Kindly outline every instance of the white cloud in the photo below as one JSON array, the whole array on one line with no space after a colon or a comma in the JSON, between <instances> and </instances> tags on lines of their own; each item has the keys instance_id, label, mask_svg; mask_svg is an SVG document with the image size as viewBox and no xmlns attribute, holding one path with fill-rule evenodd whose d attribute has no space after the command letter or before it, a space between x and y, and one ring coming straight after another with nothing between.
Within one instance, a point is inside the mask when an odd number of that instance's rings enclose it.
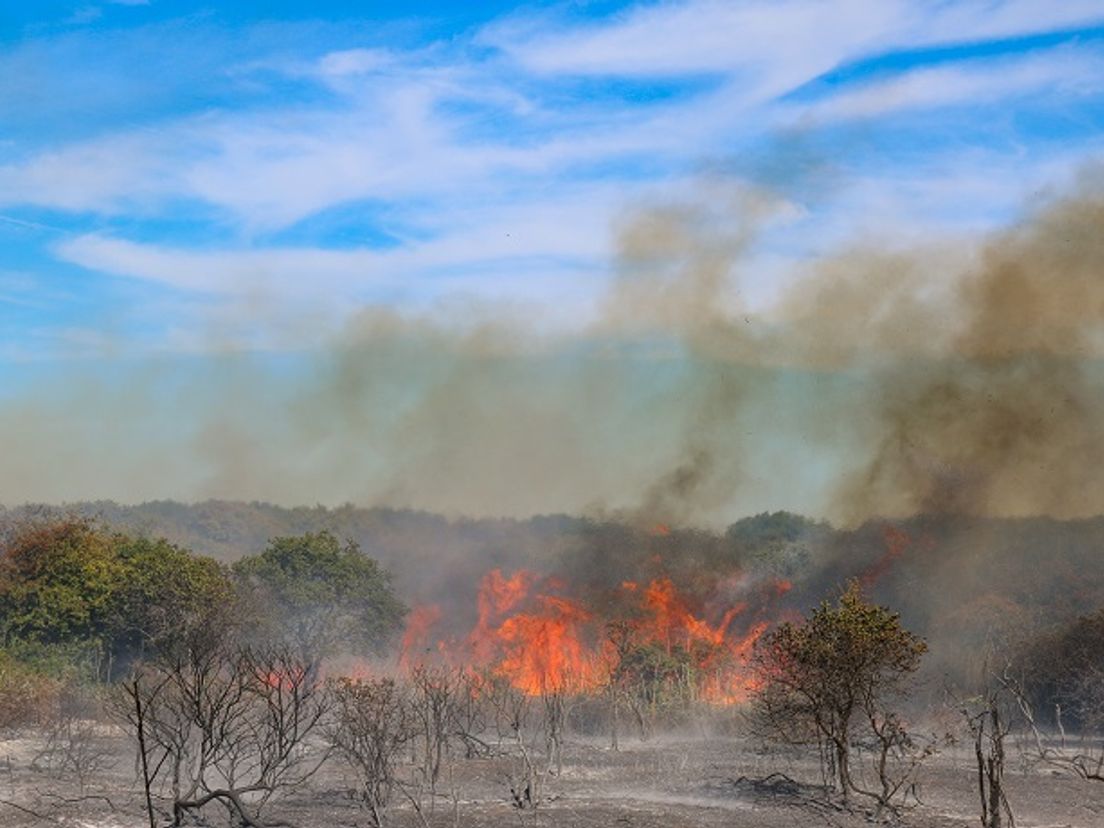
<instances>
[{"instance_id":1,"label":"white cloud","mask_svg":"<svg viewBox=\"0 0 1104 828\"><path fill-rule=\"evenodd\" d=\"M541 301L541 297L563 299L562 312L578 321L588 305L604 292L615 256L613 228L642 206L713 198L700 180L682 179L628 188L621 182L563 187L551 193L501 194L497 204L476 205L459 197L434 206L431 237L384 250L365 247L338 250L321 247L233 247L203 250L90 234L62 241L53 248L58 258L94 271L167 285L177 290L232 297L266 296L277 301L348 311L382 295L395 302L432 303L455 293L495 300ZM869 171L851 170L828 204L794 205L788 221L771 223L750 258L740 266L745 296L759 306L799 272L803 261L873 236L887 247L930 243L933 239L977 235L1009 219L1008 210L1053 184L1073 181L1084 156L1073 150L1058 157L1031 159L1011 154L995 157L976 152L931 161L921 168Z\"/></svg>"},{"instance_id":2,"label":"white cloud","mask_svg":"<svg viewBox=\"0 0 1104 828\"><path fill-rule=\"evenodd\" d=\"M962 0L958 2L941 2L929 5L916 4L912 26L908 27L902 37L903 44L920 45L966 43L1052 32L1104 22L1104 7L1096 0L1064 0L1060 3L1042 2L1035 0Z\"/></svg>"},{"instance_id":3,"label":"white cloud","mask_svg":"<svg viewBox=\"0 0 1104 828\"><path fill-rule=\"evenodd\" d=\"M331 51L296 73L329 83L339 95L335 102L216 112L164 122L155 129L133 129L33 154L0 167L0 205L28 204L54 209L115 215L144 215L184 201L206 206L248 234L275 231L340 204L366 199L389 203L486 197L529 181L532 187L586 173L577 170L636 159L655 165L688 165L726 151L767 124L786 124L805 115L822 118L872 116L903 106L937 106L1078 83L1095 90L1098 58L1044 55L990 66L987 61L910 72L857 89L849 87L807 109L773 101L851 55L871 53L895 41L947 40L960 31L1005 34L1087 20L1090 7L1076 0L1047 16L1020 2L985 3L994 19L982 18L979 3L919 7L901 0L726 2L700 0L640 7L608 23L553 30L513 21L484 31L530 71L643 73L723 71L726 79L707 92L650 103L604 101L601 106L556 97L556 90L501 64L471 57L462 49L428 48L404 54L364 47ZM503 120L501 131L486 127Z\"/></svg>"},{"instance_id":4,"label":"white cloud","mask_svg":"<svg viewBox=\"0 0 1104 828\"><path fill-rule=\"evenodd\" d=\"M1063 48L1021 57L953 64L931 68L919 68L887 79L840 91L812 104L783 107L790 118L808 123L808 119L868 118L902 110L962 105L979 106L1016 96L1045 93L1050 98L1097 94L1104 90L1104 56L1098 52Z\"/></svg>"},{"instance_id":5,"label":"white cloud","mask_svg":"<svg viewBox=\"0 0 1104 828\"><path fill-rule=\"evenodd\" d=\"M818 0L754 0L747 2L697 0L683 3L661 3L637 7L607 23L566 27L549 32L548 27L518 18L488 27L481 36L530 70L543 73L608 74L649 77L699 73L724 73L751 67L770 67L776 72L816 73L832 66L841 56L887 32L899 18L903 5L897 0L841 0L829 3Z\"/></svg>"},{"instance_id":6,"label":"white cloud","mask_svg":"<svg viewBox=\"0 0 1104 828\"><path fill-rule=\"evenodd\" d=\"M639 5L605 23L557 26L549 18L518 17L486 27L481 38L532 71L556 74L603 74L647 77L754 70L766 76L810 77L858 54L945 43L958 43L1052 31L1104 21L1104 8L1095 0L1069 0L1060 4L1023 0L965 0L961 2L919 3L903 0L690 0Z\"/></svg>"},{"instance_id":7,"label":"white cloud","mask_svg":"<svg viewBox=\"0 0 1104 828\"><path fill-rule=\"evenodd\" d=\"M36 154L23 161L0 165L0 205L31 205L69 211L117 212L182 189L177 174L179 159L175 135L142 131L113 135Z\"/></svg>"},{"instance_id":8,"label":"white cloud","mask_svg":"<svg viewBox=\"0 0 1104 828\"><path fill-rule=\"evenodd\" d=\"M846 60L876 54L892 47L1040 31L1095 19L1091 5L1075 0L1048 14L1017 1L924 5L898 0L694 2L645 5L605 23L566 27L514 18L477 35L509 53L488 57L468 41L401 52L361 47L315 51L297 61L264 64L327 93L309 103L266 100L267 106L215 109L23 155L0 165L0 203L135 220L141 229L85 231L51 248L60 259L83 267L208 295L242 297L259 292L297 302L324 294L335 304L378 294L426 299L453 292L524 297L569 293L582 305L608 271L611 220L652 183L684 174L706 158L730 158L771 132L847 118L873 118L905 108L932 108L999 100L1025 94L1074 95L1099 92L1104 59L1090 48L1070 46L997 59L975 59L838 84L808 104L777 98ZM869 171L856 162L831 209L811 211L799 234L773 238L763 261L774 276L809 247L840 241L873 225L902 237L949 225L978 226L1022 192L964 173ZM326 210L363 200L377 204L381 230L400 242L391 249L327 249L326 245L264 243L264 237ZM564 74L678 75L704 72L720 75L703 90L650 101L574 96ZM201 222L239 233L219 249L193 247L140 226L143 218L178 215L181 203ZM976 167L1014 182L1042 180L1002 158L988 165L982 151Z\"/></svg>"},{"instance_id":9,"label":"white cloud","mask_svg":"<svg viewBox=\"0 0 1104 828\"><path fill-rule=\"evenodd\" d=\"M681 102L643 114L627 108L593 114L590 124L573 111L564 116L570 123L558 126L559 113L540 113L551 122L529 140L511 140L509 135L468 135L473 120L440 111L443 105L467 102L476 94L414 75L390 76L359 89L357 98L334 109L285 109L256 113L222 113L189 118L152 130L137 130L73 144L0 167L0 205L30 204L56 209L117 214L149 213L182 200L206 204L251 233L276 230L331 207L355 200L445 199L459 195L497 198L502 191L517 190L525 176L542 188L572 164L595 164L633 154L654 158L666 153L686 154L688 140L711 133L719 117L732 117L720 100ZM485 88L478 93L481 101L492 100L491 112L504 105L510 113L525 108L516 97Z\"/></svg>"},{"instance_id":10,"label":"white cloud","mask_svg":"<svg viewBox=\"0 0 1104 828\"><path fill-rule=\"evenodd\" d=\"M340 77L352 75L361 75L378 71L392 65L394 61L393 57L387 50L358 48L327 53L318 61L318 70L323 76L334 77Z\"/></svg>"},{"instance_id":11,"label":"white cloud","mask_svg":"<svg viewBox=\"0 0 1104 828\"><path fill-rule=\"evenodd\" d=\"M497 290L528 292L524 285L532 272L575 274L604 272L609 257L609 226L625 192L613 185L564 191L526 202L512 200L482 207L454 203L437 215L442 231L433 239L388 250L364 248L337 250L314 247L236 248L204 251L131 241L99 234L87 234L60 242L54 249L59 258L92 270L159 283L178 289L219 294L264 293L283 296L328 295L338 302L382 290L429 294L458 288L468 292L487 275L493 275Z\"/></svg>"}]
</instances>

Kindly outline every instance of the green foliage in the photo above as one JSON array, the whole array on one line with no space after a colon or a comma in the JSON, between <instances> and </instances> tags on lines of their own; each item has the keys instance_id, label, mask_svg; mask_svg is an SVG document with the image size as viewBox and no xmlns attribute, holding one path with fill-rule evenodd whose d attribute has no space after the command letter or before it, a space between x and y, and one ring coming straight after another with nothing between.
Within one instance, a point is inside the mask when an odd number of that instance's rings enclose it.
<instances>
[{"instance_id":1,"label":"green foliage","mask_svg":"<svg viewBox=\"0 0 1104 828\"><path fill-rule=\"evenodd\" d=\"M42 644L56 644L97 638L102 634L114 591L123 574L112 536L85 519L72 518L61 521L27 526L10 540L0 558L0 617L5 643L13 640L32 641Z\"/></svg>"},{"instance_id":2,"label":"green foliage","mask_svg":"<svg viewBox=\"0 0 1104 828\"><path fill-rule=\"evenodd\" d=\"M763 513L737 521L729 526L725 533L725 541L736 560L744 561L752 571L780 578L793 579L807 573L811 568L814 555L813 550L824 542L831 532L830 526L789 512Z\"/></svg>"},{"instance_id":3,"label":"green foliage","mask_svg":"<svg viewBox=\"0 0 1104 828\"><path fill-rule=\"evenodd\" d=\"M162 540L134 538L105 529L86 518L68 517L25 524L14 531L0 553L0 630L6 647L23 661L53 675L78 667L83 671L106 674L132 657L162 644L175 633L186 616L228 601L234 595L228 575L215 561L193 555Z\"/></svg>"},{"instance_id":4,"label":"green foliage","mask_svg":"<svg viewBox=\"0 0 1104 828\"><path fill-rule=\"evenodd\" d=\"M323 531L299 536L274 538L262 554L244 558L234 566L234 571L259 614L259 620L271 633L291 642L318 658L341 650L378 649L398 630L406 610L394 594L389 575L353 542L343 544L331 533Z\"/></svg>"},{"instance_id":5,"label":"green foliage","mask_svg":"<svg viewBox=\"0 0 1104 828\"><path fill-rule=\"evenodd\" d=\"M721 596L737 600L735 585L746 577L790 579L793 587L781 604L786 607L811 607L825 595L826 587L869 572L887 558L886 521L879 520L845 531L786 512L760 514L733 522L726 532L691 531L675 526L668 536L657 534L650 525L554 515L523 520L451 519L416 511L346 506L285 508L263 503L212 501L190 504L159 501L130 506L103 501L67 505L63 511L35 505L0 510L0 529L46 515L61 519L71 509L131 535L164 536L180 546L229 562L264 549L270 538L327 530L356 541L395 576L396 589L430 603L452 604L459 588L467 589L492 568L530 569L568 580L585 604L614 601L626 576L641 582L669 575L682 593L699 602ZM976 646L997 638L1011 649L1021 643L1021 633L1067 623L1071 617L1093 613L1104 604L1104 567L1099 565L1104 541L1104 516L1064 522L1041 518L996 520L939 515L893 522L913 543L887 567L883 577L866 579L877 598L900 613L904 624L930 641L934 660L924 670L966 687L976 676ZM438 560L439 549L449 549L448 562Z\"/></svg>"},{"instance_id":6,"label":"green foliage","mask_svg":"<svg viewBox=\"0 0 1104 828\"><path fill-rule=\"evenodd\" d=\"M756 664L766 692L780 692L797 697L793 700L813 712L826 710L845 717L864 700L876 698L900 689L905 678L917 669L928 645L903 627L898 616L886 608L865 602L858 582L852 581L835 606L825 600L803 623L784 623L765 637L757 648Z\"/></svg>"},{"instance_id":7,"label":"green foliage","mask_svg":"<svg viewBox=\"0 0 1104 828\"><path fill-rule=\"evenodd\" d=\"M716 668L718 659L724 656L721 647L696 640L688 646L677 644L665 646L655 642L632 644L624 649L612 677L622 691L629 694L654 711L662 707L683 708L697 699L702 678L711 674Z\"/></svg>"},{"instance_id":8,"label":"green foliage","mask_svg":"<svg viewBox=\"0 0 1104 828\"><path fill-rule=\"evenodd\" d=\"M70 516L27 522L11 531L0 553L0 637L15 657L47 674L60 675L80 666L80 672L109 678L133 659L171 648L203 619L219 617L219 628L237 625L250 608L258 628L303 647L315 659L335 650L339 643L355 648L380 646L398 626L405 611L394 595L388 575L354 544L342 544L329 532L274 539L262 554L242 560L235 569L237 584L226 567L163 540L130 536L109 530L87 518Z\"/></svg>"},{"instance_id":9,"label":"green foliage","mask_svg":"<svg viewBox=\"0 0 1104 828\"><path fill-rule=\"evenodd\" d=\"M794 542L808 536L816 537L830 531L829 525L787 511L779 511L772 513L762 513L741 519L730 525L724 534L730 542L753 548L763 544L781 542Z\"/></svg>"},{"instance_id":10,"label":"green foliage","mask_svg":"<svg viewBox=\"0 0 1104 828\"><path fill-rule=\"evenodd\" d=\"M834 752L837 777L842 792L855 791L848 764L855 723L861 720L876 740L881 740L886 752L902 746L908 739L885 703L906 691L906 678L917 670L927 644L902 626L898 615L885 608L865 602L858 582L852 580L836 605L823 601L802 623L784 623L757 644L754 662L760 685L754 701L757 717L770 734L792 741L817 741Z\"/></svg>"},{"instance_id":11,"label":"green foliage","mask_svg":"<svg viewBox=\"0 0 1104 828\"><path fill-rule=\"evenodd\" d=\"M684 647L675 647L669 650L657 644L650 643L633 647L624 655L618 666L616 678L629 690L638 694L649 704L655 705L670 700L670 696L678 696L682 701L687 689L693 685L695 665L690 653Z\"/></svg>"},{"instance_id":12,"label":"green foliage","mask_svg":"<svg viewBox=\"0 0 1104 828\"><path fill-rule=\"evenodd\" d=\"M61 681L91 681L101 677L106 671L104 642L97 639L80 639L57 643L45 643L32 639L12 639L5 649L7 654L26 668L42 676Z\"/></svg>"},{"instance_id":13,"label":"green foliage","mask_svg":"<svg viewBox=\"0 0 1104 828\"><path fill-rule=\"evenodd\" d=\"M214 560L194 555L161 539L133 538L120 535L116 537L116 552L122 568L122 577L113 593L105 621L105 632L115 654L141 653L152 647L166 644L177 632L186 619L198 616L210 616L235 600L235 592L228 571Z\"/></svg>"}]
</instances>

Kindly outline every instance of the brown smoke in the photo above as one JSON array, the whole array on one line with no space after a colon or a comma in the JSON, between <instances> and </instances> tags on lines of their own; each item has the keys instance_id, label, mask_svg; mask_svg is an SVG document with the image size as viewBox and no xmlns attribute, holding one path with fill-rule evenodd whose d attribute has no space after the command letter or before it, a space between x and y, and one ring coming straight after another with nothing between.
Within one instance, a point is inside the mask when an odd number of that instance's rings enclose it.
<instances>
[{"instance_id":1,"label":"brown smoke","mask_svg":"<svg viewBox=\"0 0 1104 828\"><path fill-rule=\"evenodd\" d=\"M1016 225L974 242L956 239L908 250L870 241L813 261L772 307L753 314L742 299L762 226L794 207L775 194L712 182L692 199L636 211L619 229L616 277L594 321L567 333L539 335L540 319L515 307L466 305L416 317L369 308L354 317L327 348L299 355L290 367L240 353L178 376L170 357L105 381L82 364L78 379L0 402L0 431L7 446L0 501L225 497L276 502L413 506L457 514L518 516L551 511L629 514L653 523L725 523L748 512L786 508L852 522L876 515L939 513L1070 517L1104 512L1104 232L1104 197L1091 188L1038 207Z\"/></svg>"},{"instance_id":2,"label":"brown smoke","mask_svg":"<svg viewBox=\"0 0 1104 828\"><path fill-rule=\"evenodd\" d=\"M600 329L608 328L620 336L657 336L669 338L678 348L687 370L678 390L685 417L672 433L675 451L667 466L652 480L646 481L632 512L647 526L656 522L677 524L729 509L747 479L740 460L746 449L738 421L746 412L746 396L753 392L739 359L747 354L748 334L732 321L741 311L733 290L734 275L764 222L785 208L783 200L759 190L725 187L714 181L709 188L710 199L676 206L665 205L640 211L623 227L618 239L619 273L606 302Z\"/></svg>"},{"instance_id":3,"label":"brown smoke","mask_svg":"<svg viewBox=\"0 0 1104 828\"><path fill-rule=\"evenodd\" d=\"M726 294L761 210L732 210L733 233L701 237L700 228L712 226L687 210L651 213L638 223L624 248L626 260L636 264L642 245L652 262L668 257L680 262L679 280L636 280L638 295L615 291L616 319L627 312L679 337L695 366L699 393L687 398L693 409L678 462L646 489L643 506L670 521L673 504L714 507L738 503L748 479L740 474L740 462L754 454L747 443L724 438L764 426L750 414L763 397L764 380L732 367L740 365L780 372L808 370L826 373L825 385L853 384L851 399L815 395L816 378L805 376L807 409L797 416L799 434L846 443L850 452L828 489L827 514L850 524L877 515L945 514L1073 517L1099 513L1104 506L1104 312L1104 201L1096 190L1086 190L1042 206L1014 226L969 246L957 242L909 250L880 249L870 244L811 263L806 274L769 313L750 319L737 307L724 307Z\"/></svg>"},{"instance_id":4,"label":"brown smoke","mask_svg":"<svg viewBox=\"0 0 1104 828\"><path fill-rule=\"evenodd\" d=\"M1036 514L1070 517L1099 513L1104 504L1104 387L1101 364L1104 324L1104 202L1097 194L1081 194L1048 206L1018 226L998 234L983 245L976 266L961 275L940 320L932 317L926 326L934 343L946 336L943 354L914 361L903 360L875 374L877 425L871 462L847 479L838 496L841 511L852 518L877 513L909 514L918 512L1022 516Z\"/></svg>"}]
</instances>

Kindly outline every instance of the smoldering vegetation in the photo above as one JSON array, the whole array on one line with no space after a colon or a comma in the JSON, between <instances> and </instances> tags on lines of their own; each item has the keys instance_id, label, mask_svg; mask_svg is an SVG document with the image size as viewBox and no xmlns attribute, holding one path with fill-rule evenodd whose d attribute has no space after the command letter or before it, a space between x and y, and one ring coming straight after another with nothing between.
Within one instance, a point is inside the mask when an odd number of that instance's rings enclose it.
<instances>
[{"instance_id":1,"label":"smoldering vegetation","mask_svg":"<svg viewBox=\"0 0 1104 828\"><path fill-rule=\"evenodd\" d=\"M769 616L772 621L805 611L857 577L872 598L899 611L906 625L931 643L927 664L937 695L943 675L965 683L978 664L977 651L990 643L1014 646L1096 612L1104 603L1104 571L1099 562L1104 543L1104 517L1060 521L1050 518L1007 519L938 515L872 520L850 529L788 513L766 513L738 520L719 531L628 521L550 515L527 519L449 519L432 513L383 509L304 507L290 509L265 504L215 501L187 505L164 500L131 507L103 501L60 507L29 506L3 511L0 523L11 528L29 519L51 519L77 513L138 536L166 539L180 547L228 564L258 553L274 538L330 531L353 542L390 574L397 595L409 608L436 607L439 638L476 626L480 585L494 569L508 577L521 572L561 585L560 593L579 600L598 613L614 615L623 583L669 578L700 617L717 624L732 607L749 602L751 611L734 617L733 632L756 620L762 597L770 593ZM437 645L432 629L427 632L429 646ZM773 589L781 580L788 586L783 593ZM400 636L391 641L396 659Z\"/></svg>"},{"instance_id":2,"label":"smoldering vegetation","mask_svg":"<svg viewBox=\"0 0 1104 828\"><path fill-rule=\"evenodd\" d=\"M557 516L522 521L448 520L426 513L211 502L191 507L166 501L128 508L102 501L64 510L28 507L5 512L0 575L0 725L9 783L0 805L17 826L82 817L87 824L327 825L668 824L786 825L814 820L845 827L875 820L922 827L977 824L976 774L989 772L999 806L1025 821L1091 826L1103 807L1099 630L1104 578L1097 563L1104 521L926 516L841 529L785 512L737 520L722 532ZM850 720L814 717L778 683L795 659L831 652L856 620L865 625L855 647L879 629L887 636ZM817 686L845 683L866 670L846 646L811 672ZM833 722L833 741L817 729L817 721ZM846 583L855 599L836 599ZM230 569L201 553L217 552Z\"/></svg>"}]
</instances>

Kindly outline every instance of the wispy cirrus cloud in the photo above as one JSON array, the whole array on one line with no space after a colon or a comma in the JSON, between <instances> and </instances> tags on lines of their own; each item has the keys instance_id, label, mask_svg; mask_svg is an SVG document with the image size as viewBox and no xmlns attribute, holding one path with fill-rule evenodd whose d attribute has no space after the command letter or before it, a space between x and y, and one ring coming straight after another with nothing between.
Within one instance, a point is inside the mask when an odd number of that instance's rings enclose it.
<instances>
[{"instance_id":1,"label":"wispy cirrus cloud","mask_svg":"<svg viewBox=\"0 0 1104 828\"><path fill-rule=\"evenodd\" d=\"M884 34L898 17L899 5L893 2L874 4L853 0L831 3L803 0L733 3L710 0L694 0L690 2L647 4L632 7L612 19L596 23L549 25L550 18L515 17L484 29L481 40L506 52L515 62L538 74L615 75L646 77L708 73L723 74L756 69L762 76L795 79L814 76Z\"/></svg>"},{"instance_id":2,"label":"wispy cirrus cloud","mask_svg":"<svg viewBox=\"0 0 1104 828\"><path fill-rule=\"evenodd\" d=\"M925 67L824 95L820 100L807 101L788 107L793 117L807 122L812 119L871 118L904 111L950 107L982 107L1026 96L1045 96L1049 99L1090 99L1104 92L1104 50L1062 47L1010 58L1006 57L984 61L980 65L956 64Z\"/></svg>"},{"instance_id":3,"label":"wispy cirrus cloud","mask_svg":"<svg viewBox=\"0 0 1104 828\"><path fill-rule=\"evenodd\" d=\"M181 199L197 201L251 229L275 230L338 204L365 198L396 200L441 197L463 191L492 190L515 176L546 177L629 158L692 159L707 154L729 137L748 138L744 118L759 107L733 84L697 96L638 107L612 102L600 116L550 112L538 102L530 104L543 124L531 134L470 137L471 122L496 112L506 120L516 119L521 97L503 112L507 89L481 91L473 113L449 111L477 99L459 83L428 80L413 73L366 80L356 89L356 98L332 108L279 109L247 114L219 113L166 123L156 129L130 130L46 151L0 167L0 203L112 214L163 208ZM873 84L836 92L806 104L780 104L773 109L797 117L867 117L903 108L977 103L1041 90L1076 95L1097 94L1100 54L1062 49L1050 54L1004 59L993 64L920 69Z\"/></svg>"},{"instance_id":4,"label":"wispy cirrus cloud","mask_svg":"<svg viewBox=\"0 0 1104 828\"><path fill-rule=\"evenodd\" d=\"M1104 22L1104 11L1092 0L1072 0L1059 6L1044 6L1030 0L968 0L964 2L927 4L903 0L826 2L822 0L751 0L736 3L719 0L688 0L634 5L610 19L595 23L555 25L556 17L520 15L487 27L481 36L484 41L508 53L517 63L539 73L585 75L589 74L651 77L700 73L725 73L758 67L765 76L812 76L857 55L1036 34Z\"/></svg>"},{"instance_id":5,"label":"wispy cirrus cloud","mask_svg":"<svg viewBox=\"0 0 1104 828\"><path fill-rule=\"evenodd\" d=\"M232 31L211 17L43 37L0 51L0 66L12 69L0 83L0 112L35 108L33 134L14 133L0 159L0 204L12 221L62 227L68 237L43 236L27 255L46 267L72 268L199 294L239 295L262 288L295 304L319 286L357 301L462 290L494 296L507 281L529 296L571 283L573 291L599 290L615 252L611 226L641 198L653 198L705 170L798 187L788 196L806 201L808 223L769 238L769 257L777 264L875 223L887 229L983 225L1054 170L1054 157L1032 150L1055 135L1031 132L1034 112L1069 112L1062 170L1098 149L1090 127L1080 126L1101 103L1102 39L1077 36L1075 29L1104 24L1099 3L1074 0L1053 8L1022 0L928 4L906 0L687 2L633 3L601 18L564 8L518 12L443 36L382 41L355 27L272 21ZM61 129L69 62L86 69L106 116ZM42 67L42 89L59 91L56 109L12 79L29 66ZM793 171L812 165L834 169L827 195ZM973 167L1012 182L997 189L962 173L964 152ZM781 136L803 146L792 160L770 148ZM762 153L778 155L775 174L750 169ZM1010 117L975 122L972 113L1003 106ZM151 84L179 64L182 78ZM907 113L923 113L924 123L900 124ZM1045 41L1030 40L1056 31L1072 34ZM862 121L862 138L842 131Z\"/></svg>"}]
</instances>

